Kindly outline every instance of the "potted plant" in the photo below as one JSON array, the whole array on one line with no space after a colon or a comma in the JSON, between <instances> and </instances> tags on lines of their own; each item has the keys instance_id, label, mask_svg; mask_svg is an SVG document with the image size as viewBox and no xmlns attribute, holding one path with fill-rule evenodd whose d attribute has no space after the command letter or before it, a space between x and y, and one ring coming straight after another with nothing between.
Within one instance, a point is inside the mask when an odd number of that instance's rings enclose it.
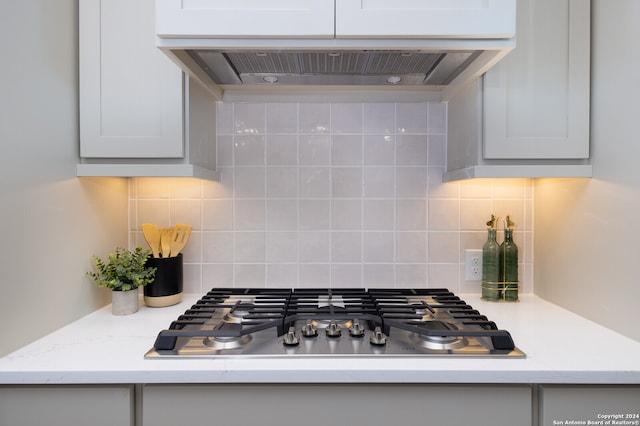
<instances>
[{"instance_id":1,"label":"potted plant","mask_svg":"<svg viewBox=\"0 0 640 426\"><path fill-rule=\"evenodd\" d=\"M87 276L93 279L99 287L107 288L112 290L112 314L117 315L125 315L135 313L138 309L138 287L146 285L154 281L156 268L148 265L147 262L152 252L139 247L132 251L117 247L114 253L110 253L106 262L94 255L95 267L97 272L87 272Z\"/></svg>"}]
</instances>

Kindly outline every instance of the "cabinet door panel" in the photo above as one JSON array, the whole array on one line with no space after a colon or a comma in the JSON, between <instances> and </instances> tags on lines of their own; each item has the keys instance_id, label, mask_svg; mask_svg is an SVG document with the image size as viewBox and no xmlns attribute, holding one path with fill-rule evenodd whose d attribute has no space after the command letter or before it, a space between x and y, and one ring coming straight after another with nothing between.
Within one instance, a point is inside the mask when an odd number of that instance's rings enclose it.
<instances>
[{"instance_id":1,"label":"cabinet door panel","mask_svg":"<svg viewBox=\"0 0 640 426\"><path fill-rule=\"evenodd\" d=\"M511 159L588 158L589 154L590 28L590 8L588 0L534 0L518 0L517 47L485 75L484 84L485 131L484 138L484 156L488 159Z\"/></svg>"},{"instance_id":2,"label":"cabinet door panel","mask_svg":"<svg viewBox=\"0 0 640 426\"><path fill-rule=\"evenodd\" d=\"M277 424L283 426L324 426L328 424L355 425L420 424L456 426L480 425L507 426L530 426L532 421L531 390L530 386L430 385L361 384L251 384L247 385L227 383L218 385L145 385L143 389L143 421L145 426L158 426L206 422L224 425L264 425Z\"/></svg>"},{"instance_id":3,"label":"cabinet door panel","mask_svg":"<svg viewBox=\"0 0 640 426\"><path fill-rule=\"evenodd\" d=\"M80 4L80 118L81 156L88 158L148 158L161 157L180 158L184 155L183 138L182 71L155 47L153 5L155 0L141 0L133 2L126 0L82 0Z\"/></svg>"},{"instance_id":4,"label":"cabinet door panel","mask_svg":"<svg viewBox=\"0 0 640 426\"><path fill-rule=\"evenodd\" d=\"M157 31L159 35L170 35L177 34L195 37L203 36L222 37L282 37L286 36L330 38L334 37L334 0L158 0L156 5L157 19Z\"/></svg>"},{"instance_id":5,"label":"cabinet door panel","mask_svg":"<svg viewBox=\"0 0 640 426\"><path fill-rule=\"evenodd\" d=\"M574 424L610 425L617 424L638 424L640 412L640 386L579 386L545 385L540 387L540 426L546 426L570 424L565 422L572 421L579 422ZM611 414L616 417L604 417Z\"/></svg>"},{"instance_id":6,"label":"cabinet door panel","mask_svg":"<svg viewBox=\"0 0 640 426\"><path fill-rule=\"evenodd\" d=\"M52 426L89 425L96 426L132 426L134 422L133 401L133 386L128 385L108 386L68 386L12 386L0 387L0 425L23 426L43 425Z\"/></svg>"},{"instance_id":7,"label":"cabinet door panel","mask_svg":"<svg viewBox=\"0 0 640 426\"><path fill-rule=\"evenodd\" d=\"M482 35L487 38L500 38L511 37L515 32L514 20L515 12L515 0L510 0L336 0L336 37L382 37L425 36L462 37Z\"/></svg>"}]
</instances>

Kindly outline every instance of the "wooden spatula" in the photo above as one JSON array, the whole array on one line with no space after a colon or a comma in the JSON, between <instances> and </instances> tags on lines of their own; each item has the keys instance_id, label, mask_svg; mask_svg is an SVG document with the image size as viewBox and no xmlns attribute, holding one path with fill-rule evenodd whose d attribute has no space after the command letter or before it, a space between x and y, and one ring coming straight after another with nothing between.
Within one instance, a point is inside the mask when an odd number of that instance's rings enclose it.
<instances>
[{"instance_id":1,"label":"wooden spatula","mask_svg":"<svg viewBox=\"0 0 640 426\"><path fill-rule=\"evenodd\" d=\"M156 224L144 223L142 226L142 230L145 238L152 252L154 258L158 258L161 238L160 237L160 232Z\"/></svg>"},{"instance_id":2,"label":"wooden spatula","mask_svg":"<svg viewBox=\"0 0 640 426\"><path fill-rule=\"evenodd\" d=\"M171 235L171 252L170 256L173 257L177 256L186 245L190 236L192 230L191 226L183 224L178 224L173 227Z\"/></svg>"},{"instance_id":3,"label":"wooden spatula","mask_svg":"<svg viewBox=\"0 0 640 426\"><path fill-rule=\"evenodd\" d=\"M163 258L170 257L171 249L171 228L160 228L160 253Z\"/></svg>"}]
</instances>

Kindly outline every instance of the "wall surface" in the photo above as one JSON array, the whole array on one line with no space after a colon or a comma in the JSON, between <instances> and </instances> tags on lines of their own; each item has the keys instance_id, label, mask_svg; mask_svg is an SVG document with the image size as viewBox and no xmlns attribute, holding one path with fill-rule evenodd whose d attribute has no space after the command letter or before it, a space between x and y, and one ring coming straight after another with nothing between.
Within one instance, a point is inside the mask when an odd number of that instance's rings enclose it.
<instances>
[{"instance_id":1,"label":"wall surface","mask_svg":"<svg viewBox=\"0 0 640 426\"><path fill-rule=\"evenodd\" d=\"M203 293L215 286L326 287L446 287L455 292L480 293L480 282L464 281L464 248L481 248L486 238L485 224L492 212L501 217L510 214L518 226L515 234L520 250L520 276L524 292L532 292L533 201L531 180L492 180L443 184L441 178L446 162L446 104L432 103L223 103L218 105L217 160L222 176L221 183L184 179L135 179L131 181L130 219L131 243L145 245L139 228L148 221L163 226L182 222L195 226L185 253L186 292Z\"/></svg>"},{"instance_id":2,"label":"wall surface","mask_svg":"<svg viewBox=\"0 0 640 426\"><path fill-rule=\"evenodd\" d=\"M4 2L0 16L0 95L0 216L2 224L0 251L0 321L3 325L0 352L1 356L90 312L109 302L109 294L89 282L83 274L91 266L90 254L104 255L116 245L127 245L127 185L124 179L76 179L75 172L78 156L77 0L29 0L16 2Z\"/></svg>"},{"instance_id":3,"label":"wall surface","mask_svg":"<svg viewBox=\"0 0 640 426\"><path fill-rule=\"evenodd\" d=\"M640 87L636 82L640 71L640 58L637 47L640 31L637 22L640 17L640 2L633 0L593 0L592 5L592 105L591 146L594 177L589 180L540 180L535 183L535 225L536 235L535 258L535 293L553 302L640 341L640 289L637 265L640 258L640 220L640 180L638 130Z\"/></svg>"}]
</instances>

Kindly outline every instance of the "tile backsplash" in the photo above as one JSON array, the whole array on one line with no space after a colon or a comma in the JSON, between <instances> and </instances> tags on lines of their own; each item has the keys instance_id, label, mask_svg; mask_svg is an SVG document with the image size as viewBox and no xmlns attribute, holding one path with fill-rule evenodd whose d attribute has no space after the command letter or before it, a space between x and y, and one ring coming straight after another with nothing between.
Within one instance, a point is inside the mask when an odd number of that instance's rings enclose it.
<instances>
[{"instance_id":1,"label":"tile backsplash","mask_svg":"<svg viewBox=\"0 0 640 426\"><path fill-rule=\"evenodd\" d=\"M163 226L188 222L195 228L184 252L186 293L202 293L215 286L268 287L444 287L459 293L480 293L480 283L464 280L464 249L481 247L486 238L485 223L492 212L500 217L510 213L517 225L515 236L520 252L520 278L523 292L532 292L533 200L531 179L476 180L460 183L441 183L446 161L446 103L219 103L217 117L217 159L222 181L213 182L184 178L134 178L130 187L130 245L145 245L140 225L148 221Z\"/></svg>"}]
</instances>

